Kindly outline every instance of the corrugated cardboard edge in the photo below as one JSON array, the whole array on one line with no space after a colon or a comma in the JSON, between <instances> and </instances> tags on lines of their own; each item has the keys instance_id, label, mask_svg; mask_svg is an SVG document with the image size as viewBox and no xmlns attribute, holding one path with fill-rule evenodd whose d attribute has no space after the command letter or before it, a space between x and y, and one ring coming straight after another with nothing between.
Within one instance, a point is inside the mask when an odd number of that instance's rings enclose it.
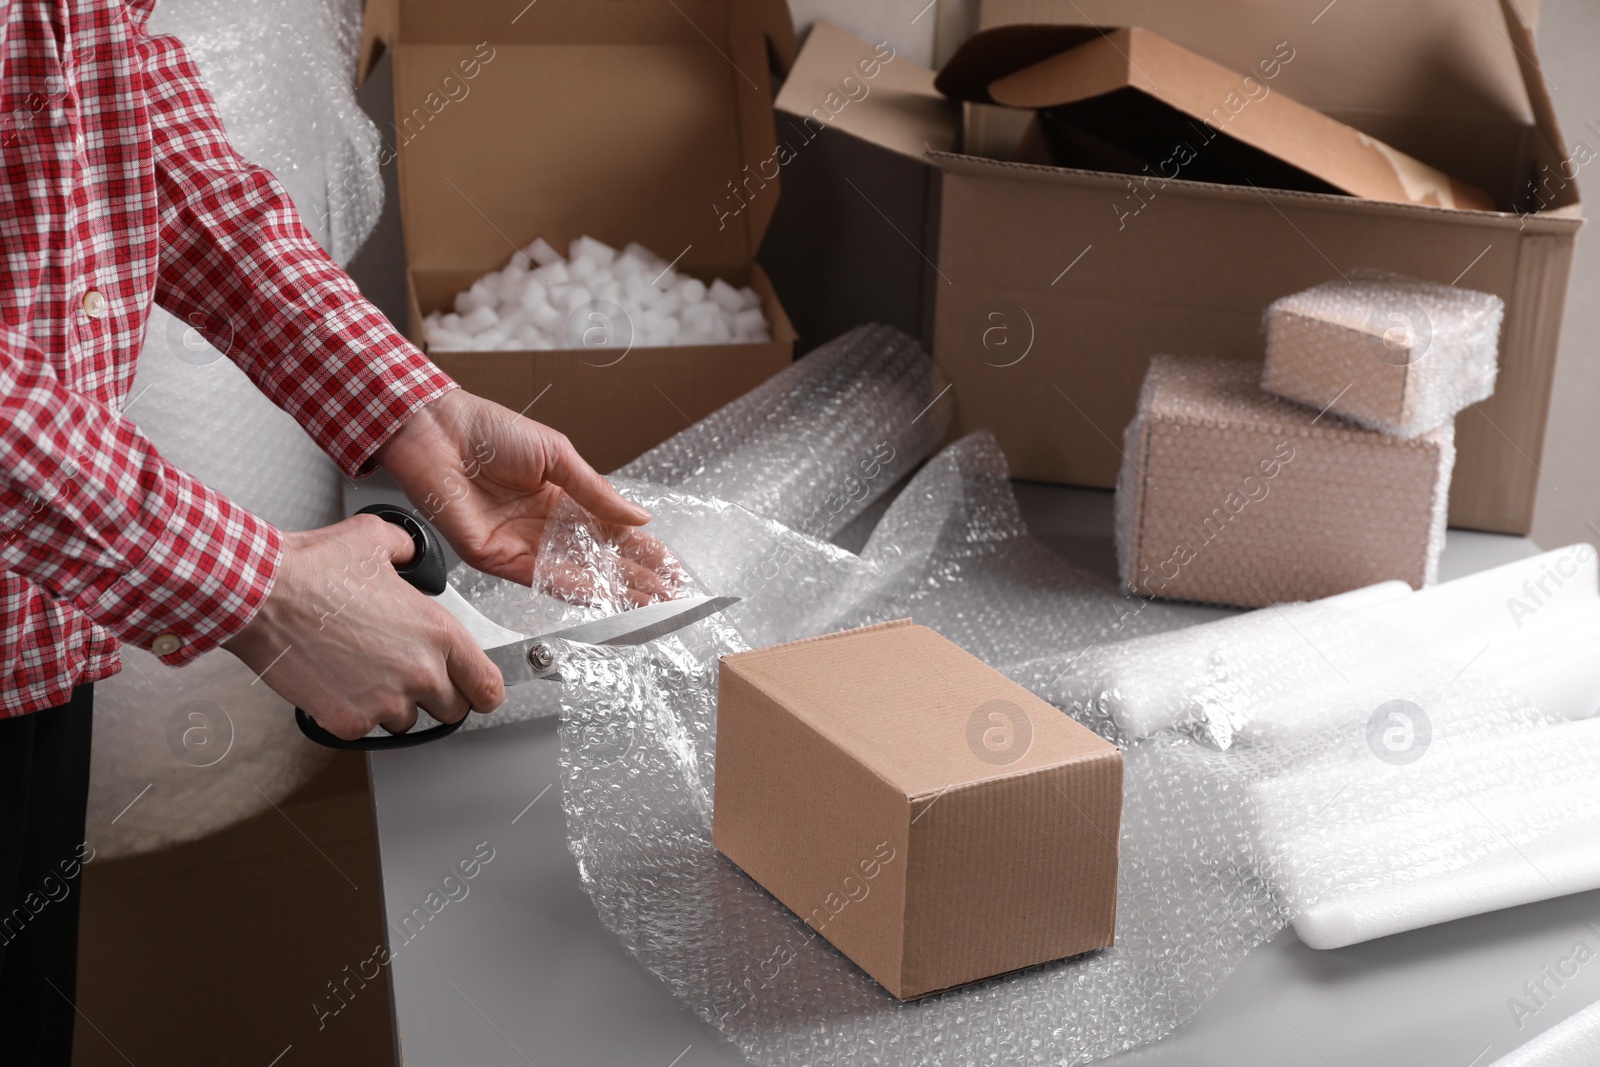
<instances>
[{"instance_id":1,"label":"corrugated cardboard edge","mask_svg":"<svg viewBox=\"0 0 1600 1067\"><path fill-rule=\"evenodd\" d=\"M1504 16L1508 38L1513 47L1517 64L1531 109L1535 117L1535 129L1546 139L1545 152L1553 157L1565 158L1566 149L1553 101L1548 91L1540 65L1533 57L1537 55L1533 29L1515 0L1498 0ZM1568 184L1572 193L1570 200L1564 197L1558 198L1554 204L1556 208L1574 207L1582 202L1575 176Z\"/></svg>"},{"instance_id":2,"label":"corrugated cardboard edge","mask_svg":"<svg viewBox=\"0 0 1600 1067\"><path fill-rule=\"evenodd\" d=\"M719 669L725 669L738 676L747 683L760 688L741 671L742 661L764 658L798 646L835 641L866 633L910 628L917 625L911 618L905 617L834 632L807 637L738 653L732 653L719 658ZM808 722L807 727L830 746L852 761L859 762L838 738ZM902 796L905 792L872 766L861 764L871 775Z\"/></svg>"},{"instance_id":3,"label":"corrugated cardboard edge","mask_svg":"<svg viewBox=\"0 0 1600 1067\"><path fill-rule=\"evenodd\" d=\"M796 639L791 641L736 653L731 653L720 658L720 662L726 663L744 658L752 658L801 645L837 640L853 635L918 625L909 616L898 619L869 624L845 630Z\"/></svg>"}]
</instances>

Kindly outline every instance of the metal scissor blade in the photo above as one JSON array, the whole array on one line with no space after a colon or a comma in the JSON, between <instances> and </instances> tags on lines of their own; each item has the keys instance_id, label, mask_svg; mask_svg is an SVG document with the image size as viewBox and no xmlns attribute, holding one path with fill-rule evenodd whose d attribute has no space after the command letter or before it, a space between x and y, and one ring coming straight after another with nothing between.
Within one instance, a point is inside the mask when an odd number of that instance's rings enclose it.
<instances>
[{"instance_id":1,"label":"metal scissor blade","mask_svg":"<svg viewBox=\"0 0 1600 1067\"><path fill-rule=\"evenodd\" d=\"M649 642L723 610L742 599L736 596L696 596L653 604L591 621L547 635L542 638L604 646L637 645Z\"/></svg>"},{"instance_id":2,"label":"metal scissor blade","mask_svg":"<svg viewBox=\"0 0 1600 1067\"><path fill-rule=\"evenodd\" d=\"M552 640L609 646L644 644L716 613L741 600L736 596L696 596L654 604L587 622L553 633L527 638L485 649L485 654L501 671L505 685L512 686L540 678L560 680L553 666L537 671L528 660L530 651Z\"/></svg>"}]
</instances>

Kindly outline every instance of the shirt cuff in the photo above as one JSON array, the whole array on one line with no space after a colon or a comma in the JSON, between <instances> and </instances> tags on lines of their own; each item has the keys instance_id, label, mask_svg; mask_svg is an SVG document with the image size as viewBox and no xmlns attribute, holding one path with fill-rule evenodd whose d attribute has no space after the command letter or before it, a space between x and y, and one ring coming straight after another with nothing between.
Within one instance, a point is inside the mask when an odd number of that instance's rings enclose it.
<instances>
[{"instance_id":1,"label":"shirt cuff","mask_svg":"<svg viewBox=\"0 0 1600 1067\"><path fill-rule=\"evenodd\" d=\"M275 527L181 472L165 480L162 491L147 498L149 507L160 507L160 515L141 516L137 521L156 534L148 540L146 550L119 576L108 579L102 588L90 587L79 599L86 612L126 643L149 650L168 666L181 666L232 638L252 620L273 587L282 558L282 537Z\"/></svg>"},{"instance_id":2,"label":"shirt cuff","mask_svg":"<svg viewBox=\"0 0 1600 1067\"><path fill-rule=\"evenodd\" d=\"M362 352L360 370L336 386L342 394L334 404L345 415L341 426L331 427L324 446L331 459L351 478L364 478L376 468L375 454L413 416L422 409L459 386L415 347L396 333L379 349Z\"/></svg>"}]
</instances>

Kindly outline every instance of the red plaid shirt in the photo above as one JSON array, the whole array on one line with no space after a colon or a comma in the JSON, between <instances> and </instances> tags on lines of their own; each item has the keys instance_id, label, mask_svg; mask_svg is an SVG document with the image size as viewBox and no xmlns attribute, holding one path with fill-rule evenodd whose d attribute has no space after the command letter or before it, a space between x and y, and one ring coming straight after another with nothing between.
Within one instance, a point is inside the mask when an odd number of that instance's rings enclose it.
<instances>
[{"instance_id":1,"label":"red plaid shirt","mask_svg":"<svg viewBox=\"0 0 1600 1067\"><path fill-rule=\"evenodd\" d=\"M121 413L153 301L194 326L303 426L346 474L364 474L378 448L408 417L454 385L396 332L306 231L283 188L269 173L242 160L230 147L212 97L180 41L144 31L153 0L0 0L0 413L0 717L61 704L75 684L106 677L119 668L118 639L157 652L167 664L181 665L233 636L248 622L273 585L281 554L278 531L165 461Z\"/></svg>"}]
</instances>

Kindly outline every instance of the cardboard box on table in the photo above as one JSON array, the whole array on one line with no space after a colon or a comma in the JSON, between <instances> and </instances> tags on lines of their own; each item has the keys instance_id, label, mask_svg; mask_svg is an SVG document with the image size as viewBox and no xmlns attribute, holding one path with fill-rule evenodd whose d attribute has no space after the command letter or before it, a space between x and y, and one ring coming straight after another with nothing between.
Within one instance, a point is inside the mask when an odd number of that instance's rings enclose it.
<instances>
[{"instance_id":1,"label":"cardboard box on table","mask_svg":"<svg viewBox=\"0 0 1600 1067\"><path fill-rule=\"evenodd\" d=\"M364 78L386 48L392 57L395 123L386 133L397 149L401 215L408 260L409 337L420 345L422 319L538 236L563 249L584 234L618 247L636 240L695 277L756 288L773 338L765 343L614 349L437 353L432 358L464 387L562 430L600 471L614 469L771 376L792 361L795 333L755 255L778 197L771 67L785 68L794 54L793 29L783 0L538 0L486 0L463 5L434 0L370 0L360 68Z\"/></svg>"},{"instance_id":2,"label":"cardboard box on table","mask_svg":"<svg viewBox=\"0 0 1600 1067\"><path fill-rule=\"evenodd\" d=\"M881 216L856 212L877 229L804 244L805 272L821 286L810 305L826 309L875 289L896 298L878 316L919 326L955 388L958 432L987 427L997 434L1017 478L1111 488L1121 462L1119 444L1151 355L1164 351L1256 360L1262 358L1261 313L1275 299L1361 267L1388 270L1495 293L1506 305L1497 393L1457 418L1458 464L1449 504L1452 525L1524 534L1530 526L1559 330L1581 206L1528 26L1510 0L1480 8L1439 0L1396 6L1372 0L1346 0L1320 16L1322 0L1291 0L1243 6L1212 0L1085 0L1065 6L1036 0L985 0L979 27L1071 22L1143 27L1260 83L1264 62L1277 74L1265 85L1488 193L1503 210L1479 211L1012 162L1025 143L1033 112L978 103L953 104L936 90L932 73L897 56L874 82L843 83L874 47L823 23L814 29L779 97L779 137L801 146L787 175L796 205L827 199L799 182L834 182L840 202L870 197ZM784 206L762 257L780 279L798 273L787 239L801 229ZM1060 50L1047 39L1030 60Z\"/></svg>"},{"instance_id":3,"label":"cardboard box on table","mask_svg":"<svg viewBox=\"0 0 1600 1067\"><path fill-rule=\"evenodd\" d=\"M926 627L900 620L724 657L719 674L717 755L713 839L718 849L898 998L905 999L1113 944L1123 763L1119 749Z\"/></svg>"}]
</instances>

